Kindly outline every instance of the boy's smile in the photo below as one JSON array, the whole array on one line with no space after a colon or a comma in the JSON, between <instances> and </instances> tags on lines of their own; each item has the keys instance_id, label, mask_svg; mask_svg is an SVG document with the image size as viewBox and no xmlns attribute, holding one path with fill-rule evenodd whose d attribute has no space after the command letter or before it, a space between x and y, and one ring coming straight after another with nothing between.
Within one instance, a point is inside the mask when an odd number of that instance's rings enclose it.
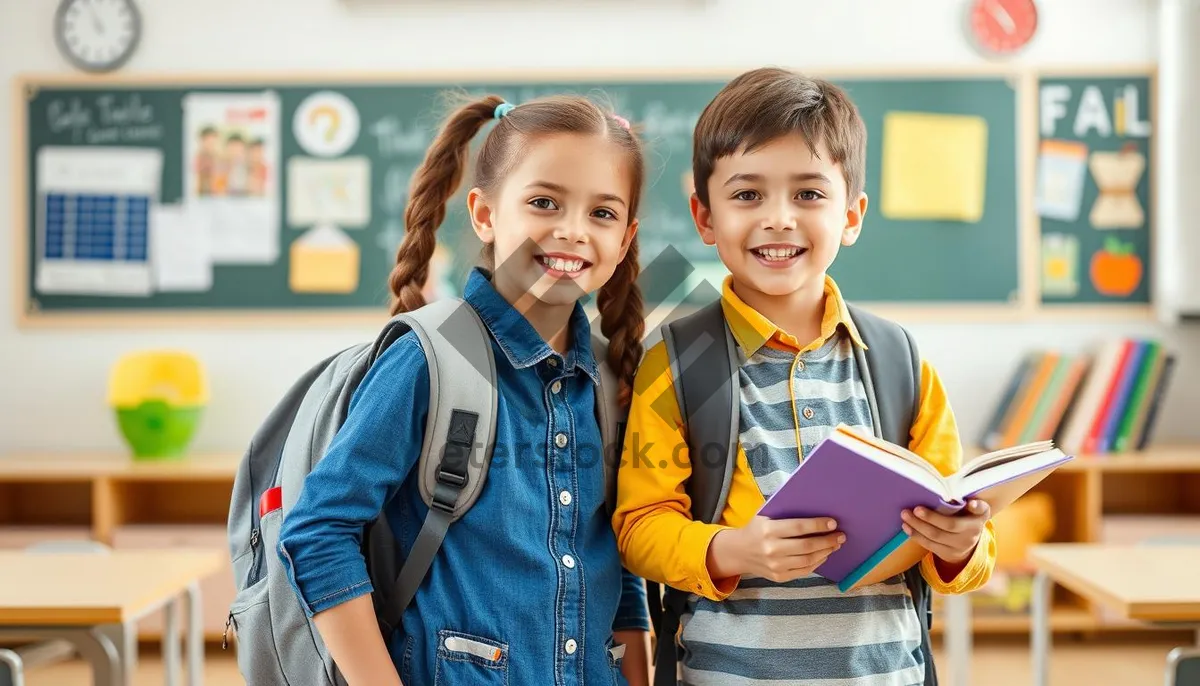
<instances>
[{"instance_id":1,"label":"boy's smile","mask_svg":"<svg viewBox=\"0 0 1200 686\"><path fill-rule=\"evenodd\" d=\"M708 184L709 208L692 195L692 211L699 233L707 245L715 245L721 260L732 274L736 292L749 303L764 296L786 297L801 294L817 297L823 292L825 274L842 245L852 245L857 238L868 201L864 193L848 202L847 186L841 165L831 163L827 150L819 143L813 151L800 133L793 133L716 160Z\"/></svg>"}]
</instances>

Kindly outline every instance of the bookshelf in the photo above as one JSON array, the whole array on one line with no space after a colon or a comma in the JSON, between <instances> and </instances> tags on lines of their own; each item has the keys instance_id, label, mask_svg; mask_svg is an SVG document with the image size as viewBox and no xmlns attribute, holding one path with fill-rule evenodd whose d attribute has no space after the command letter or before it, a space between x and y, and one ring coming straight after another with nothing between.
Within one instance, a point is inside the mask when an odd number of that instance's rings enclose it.
<instances>
[{"instance_id":1,"label":"bookshelf","mask_svg":"<svg viewBox=\"0 0 1200 686\"><path fill-rule=\"evenodd\" d=\"M226 552L225 532L233 481L241 454L198 455L175 462L135 462L121 455L87 454L24 454L0 457L0 547L22 546L35 537L96 540L115 547L140 546L217 547ZM1200 447L1199 443L1153 446L1139 453L1082 455L1045 479L1034 491L1046 491L1054 498L1057 526L1051 541L1101 541L1106 517L1139 515L1200 517ZM1142 628L1108 619L1082 599L1059 589L1051 621L1054 632L1130 631ZM234 587L229 568L204 582L206 639L218 643ZM986 614L978 611L971 613L975 635L1027 634L1029 625L1026 614ZM153 617L143 625L140 636L147 641L161 638ZM941 632L941 622L935 622L935 632Z\"/></svg>"},{"instance_id":2,"label":"bookshelf","mask_svg":"<svg viewBox=\"0 0 1200 686\"><path fill-rule=\"evenodd\" d=\"M1100 542L1106 540L1106 524L1118 520L1135 523L1124 528L1124 533L1147 537L1173 535L1161 525L1175 521L1187 523L1187 535L1200 537L1200 443L1151 445L1143 451L1117 454L1082 454L1052 474L1031 492L1047 492L1054 500L1056 526L1050 542ZM1113 619L1084 599L1061 588L1055 588L1055 605L1051 613L1051 631L1066 633L1092 633L1110 631L1143 631L1162 630ZM974 635L1024 634L1030 630L1028 612L993 613L976 609L971 614ZM1138 519L1150 518L1146 523L1150 528L1138 530ZM935 631L940 632L941 626L935 622Z\"/></svg>"}]
</instances>

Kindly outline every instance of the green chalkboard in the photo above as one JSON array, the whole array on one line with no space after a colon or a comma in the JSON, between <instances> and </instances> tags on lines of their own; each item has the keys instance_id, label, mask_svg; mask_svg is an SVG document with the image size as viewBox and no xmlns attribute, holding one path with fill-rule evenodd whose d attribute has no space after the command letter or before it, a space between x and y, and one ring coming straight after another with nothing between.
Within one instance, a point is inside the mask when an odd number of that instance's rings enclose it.
<instances>
[{"instance_id":1,"label":"green chalkboard","mask_svg":"<svg viewBox=\"0 0 1200 686\"><path fill-rule=\"evenodd\" d=\"M640 218L643 265L670 247L705 274L720 273L713 250L698 241L690 219L683 183L691 162L691 134L696 118L724 81L662 77L632 80L561 82L473 81L442 83L300 81L160 86L146 83L32 84L27 88L25 170L27 176L27 312L376 309L388 303L386 278L403 231L403 212L409 178L437 129L448 89L497 93L515 103L546 93L575 92L603 98L644 130L649 149L649 185ZM872 197L862 237L855 246L843 250L832 271L848 298L863 301L910 303L1010 303L1016 297L1019 269L1017 197L1017 92L1009 79L999 76L834 79L849 89L868 126L867 192ZM884 116L890 111L975 115L986 122L986 190L979 221L888 219L879 210ZM63 226L64 207L79 209L79 198L63 200L61 190L74 191L72 175L99 175L131 150L153 153L149 158L130 160L123 169L161 169L150 192L171 222L170 238L161 238L153 226L143 240L132 234L89 246L80 242L80 225ZM263 138L267 164L227 178L230 189L260 182L263 194L228 198L196 180L203 125L216 117L219 143L229 131L240 130L248 142ZM450 260L444 281L453 292L479 251L460 202L454 204L438 236ZM358 248L354 273L327 283L292 274L309 274L313 258L312 246L331 248L342 258L348 245ZM328 200L345 215L332 232L315 220L310 181L339 177L343 194ZM160 269L155 244L148 248L148 268L130 273L104 272L117 255L139 254L140 240L170 242L179 264ZM220 238L210 239L208 264L189 248L188 222L205 222ZM647 284L652 304L683 292L664 268L660 282ZM54 268L69 250L84 251L100 271ZM102 151L100 163L79 162L72 154L91 147ZM325 105L349 102L335 128ZM106 191L144 178L99 183ZM46 171L63 163L67 180ZM118 210L104 205L96 222ZM126 218L137 209L117 203Z\"/></svg>"},{"instance_id":2,"label":"green chalkboard","mask_svg":"<svg viewBox=\"0 0 1200 686\"><path fill-rule=\"evenodd\" d=\"M1150 76L1043 78L1039 80L1038 117L1039 143L1036 203L1041 233L1040 298L1045 303L1149 303L1152 279L1151 238L1153 207L1150 172L1154 166L1152 82Z\"/></svg>"}]
</instances>

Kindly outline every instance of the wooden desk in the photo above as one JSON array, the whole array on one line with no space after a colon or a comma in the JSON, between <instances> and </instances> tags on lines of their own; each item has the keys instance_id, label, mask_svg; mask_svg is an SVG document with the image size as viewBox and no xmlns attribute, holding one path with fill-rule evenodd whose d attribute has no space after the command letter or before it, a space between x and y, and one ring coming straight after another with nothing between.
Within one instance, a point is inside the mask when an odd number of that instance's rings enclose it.
<instances>
[{"instance_id":1,"label":"wooden desk","mask_svg":"<svg viewBox=\"0 0 1200 686\"><path fill-rule=\"evenodd\" d=\"M1048 683L1050 640L1049 614L1052 585L1058 584L1088 599L1118 612L1126 619L1150 623L1200 624L1200 546L1119 545L1060 543L1035 546L1030 552L1029 559L1036 569L1033 589L1031 638L1035 685L1044 686Z\"/></svg>"},{"instance_id":2,"label":"wooden desk","mask_svg":"<svg viewBox=\"0 0 1200 686\"><path fill-rule=\"evenodd\" d=\"M188 682L193 686L202 684L203 642L199 581L223 565L222 555L213 551L170 550L166 551L115 551L108 553L0 552L0 634L69 639L93 665L96 684L128 684L133 676L137 646L133 623L148 613L166 606L167 626L163 639L167 684L177 683L179 667L178 598L185 594L188 601ZM119 627L117 642L112 640L112 628Z\"/></svg>"}]
</instances>

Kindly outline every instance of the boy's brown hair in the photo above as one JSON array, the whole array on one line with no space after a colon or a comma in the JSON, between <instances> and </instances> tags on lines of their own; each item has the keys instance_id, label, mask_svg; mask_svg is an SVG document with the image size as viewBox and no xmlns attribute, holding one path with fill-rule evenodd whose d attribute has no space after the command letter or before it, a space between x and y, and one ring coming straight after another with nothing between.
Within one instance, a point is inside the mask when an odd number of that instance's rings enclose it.
<instances>
[{"instance_id":1,"label":"boy's brown hair","mask_svg":"<svg viewBox=\"0 0 1200 686\"><path fill-rule=\"evenodd\" d=\"M694 131L693 154L693 173L696 195L705 206L709 206L708 182L718 159L735 153L750 151L777 138L793 133L800 133L815 156L822 145L834 164L841 163L848 192L847 201L852 203L862 191L865 182L866 128L855 105L843 89L825 80L806 77L784 69L768 67L743 73L726 85L701 113Z\"/></svg>"}]
</instances>

